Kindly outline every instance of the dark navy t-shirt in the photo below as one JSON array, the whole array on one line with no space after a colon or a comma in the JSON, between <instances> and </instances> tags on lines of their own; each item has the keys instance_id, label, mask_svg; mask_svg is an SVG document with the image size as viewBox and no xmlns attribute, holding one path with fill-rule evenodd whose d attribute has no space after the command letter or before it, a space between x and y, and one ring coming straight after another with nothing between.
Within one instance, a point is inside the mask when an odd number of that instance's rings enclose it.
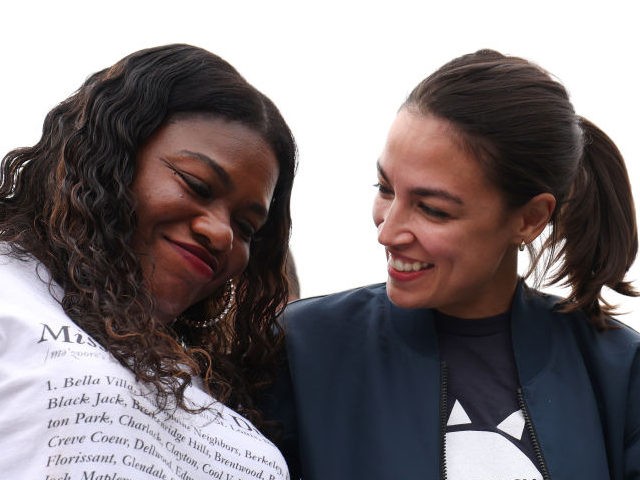
<instances>
[{"instance_id":1,"label":"dark navy t-shirt","mask_svg":"<svg viewBox=\"0 0 640 480\"><path fill-rule=\"evenodd\" d=\"M519 384L511 342L509 313L481 319L461 319L436 312L436 318L440 355L446 366L447 412L445 447L447 476L448 480L538 480L542 478L537 466L531 439L518 396Z\"/></svg>"}]
</instances>

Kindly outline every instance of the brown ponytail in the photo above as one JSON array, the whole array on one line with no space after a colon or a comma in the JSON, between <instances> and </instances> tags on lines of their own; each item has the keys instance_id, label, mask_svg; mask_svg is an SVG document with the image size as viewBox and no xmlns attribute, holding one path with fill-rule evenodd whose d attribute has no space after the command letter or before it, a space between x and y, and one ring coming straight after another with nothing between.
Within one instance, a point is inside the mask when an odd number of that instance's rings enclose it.
<instances>
[{"instance_id":1,"label":"brown ponytail","mask_svg":"<svg viewBox=\"0 0 640 480\"><path fill-rule=\"evenodd\" d=\"M598 327L606 328L605 316L613 314L615 309L602 298L601 289L606 286L623 295L638 296L638 292L623 278L635 260L638 247L636 218L630 182L623 159L618 149L609 137L590 121L580 117L580 125L584 134L584 152L568 198L558 212L553 235L546 240L545 248L553 248L553 244L561 240L562 244L554 256L553 262L562 260L561 266L550 279L553 284L566 278L566 283L571 287L571 293L561 305L561 311L584 310Z\"/></svg>"}]
</instances>

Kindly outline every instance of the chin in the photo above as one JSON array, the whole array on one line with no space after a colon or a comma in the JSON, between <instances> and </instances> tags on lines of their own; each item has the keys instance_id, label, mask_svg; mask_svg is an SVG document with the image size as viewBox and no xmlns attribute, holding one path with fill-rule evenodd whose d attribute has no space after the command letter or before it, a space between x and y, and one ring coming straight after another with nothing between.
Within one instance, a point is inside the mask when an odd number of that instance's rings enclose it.
<instances>
[{"instance_id":1,"label":"chin","mask_svg":"<svg viewBox=\"0 0 640 480\"><path fill-rule=\"evenodd\" d=\"M408 309L429 308L431 307L425 299L414 293L405 291L395 288L388 283L387 284L386 289L389 300L397 307Z\"/></svg>"}]
</instances>

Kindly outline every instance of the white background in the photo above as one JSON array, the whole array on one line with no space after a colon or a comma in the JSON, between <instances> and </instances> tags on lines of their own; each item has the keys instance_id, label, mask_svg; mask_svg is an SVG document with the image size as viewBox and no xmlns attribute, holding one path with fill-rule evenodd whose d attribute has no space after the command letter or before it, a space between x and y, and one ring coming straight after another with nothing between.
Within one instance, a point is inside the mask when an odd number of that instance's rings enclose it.
<instances>
[{"instance_id":1,"label":"white background","mask_svg":"<svg viewBox=\"0 0 640 480\"><path fill-rule=\"evenodd\" d=\"M134 50L167 43L189 43L206 48L231 62L248 80L274 100L289 123L298 142L300 155L298 174L294 190L292 247L298 267L303 296L318 295L386 279L385 259L370 217L376 161L397 108L416 82L453 57L485 47L533 60L555 75L568 88L578 113L592 120L614 139L626 159L636 198L640 200L640 148L638 143L640 100L637 63L640 35L633 1L467 1L373 1L183 0L39 1L2 2L0 13L1 86L0 91L0 152L37 142L45 114L58 102L70 95L90 73L110 65ZM640 299L622 299L623 310L634 311L621 319L640 328ZM637 261L628 278L640 280L640 267Z\"/></svg>"}]
</instances>

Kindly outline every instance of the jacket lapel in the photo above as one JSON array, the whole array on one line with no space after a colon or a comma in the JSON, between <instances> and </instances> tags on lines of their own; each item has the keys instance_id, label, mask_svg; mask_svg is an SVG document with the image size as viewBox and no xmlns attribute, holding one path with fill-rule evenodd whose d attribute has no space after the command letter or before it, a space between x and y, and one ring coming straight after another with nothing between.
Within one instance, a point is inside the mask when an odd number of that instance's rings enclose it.
<instances>
[{"instance_id":1,"label":"jacket lapel","mask_svg":"<svg viewBox=\"0 0 640 480\"><path fill-rule=\"evenodd\" d=\"M553 480L586 479L602 480L609 477L605 446L598 409L590 379L571 327L570 318L566 315L553 313L551 309L557 299L529 289L520 281L514 300L512 314L512 338L516 363L525 400L546 465Z\"/></svg>"}]
</instances>

